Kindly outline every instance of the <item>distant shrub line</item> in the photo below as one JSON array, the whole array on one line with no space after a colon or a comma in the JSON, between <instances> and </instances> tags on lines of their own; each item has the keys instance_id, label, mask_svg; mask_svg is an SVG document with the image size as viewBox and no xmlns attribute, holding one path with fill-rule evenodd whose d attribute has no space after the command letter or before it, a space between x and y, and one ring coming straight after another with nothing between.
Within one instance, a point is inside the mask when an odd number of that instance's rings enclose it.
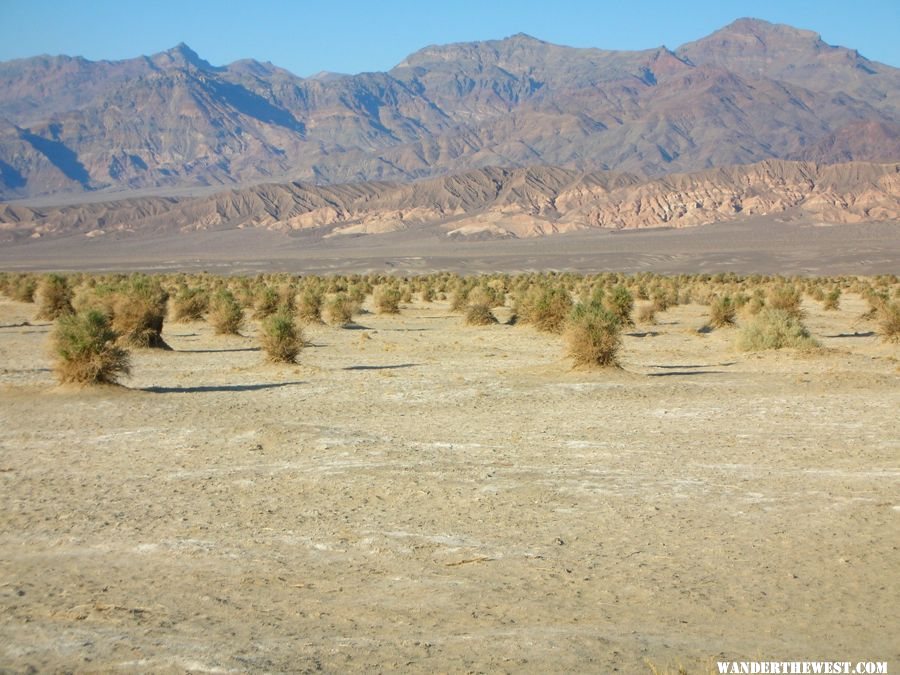
<instances>
[{"instance_id":1,"label":"distant shrub line","mask_svg":"<svg viewBox=\"0 0 900 675\"><path fill-rule=\"evenodd\" d=\"M67 274L0 273L0 293L13 301L37 304L36 318L56 322L52 340L57 375L62 382L109 383L130 372L128 349L169 349L162 336L164 323L207 321L216 335L240 335L250 321L258 322L260 345L269 361L295 363L304 345L303 326L329 324L336 328L349 327L367 311L390 315L403 313L415 297L422 303L446 302L470 327L497 324L497 312L502 308L505 323L529 326L541 332L561 335L569 358L577 367L606 367L618 364L624 330L637 324L656 325L664 313L681 304L695 303L708 305L708 320L701 332L738 327L734 339L736 349L752 351L788 348L808 350L819 345L804 323L804 301L820 303L824 311L839 311L848 292L865 298L868 308L856 321L868 322L883 342L900 343L900 283L894 274L867 278L848 276L821 278L720 274L671 275L605 273L590 275L550 272L470 276L442 273L405 277L383 274L316 276L262 274L251 277L219 277L208 274Z\"/></svg>"}]
</instances>

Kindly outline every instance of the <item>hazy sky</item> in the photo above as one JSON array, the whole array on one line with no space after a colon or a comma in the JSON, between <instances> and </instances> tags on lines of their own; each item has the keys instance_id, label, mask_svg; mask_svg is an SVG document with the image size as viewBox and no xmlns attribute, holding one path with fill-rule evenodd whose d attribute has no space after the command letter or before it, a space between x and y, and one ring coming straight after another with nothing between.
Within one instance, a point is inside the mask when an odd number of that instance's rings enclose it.
<instances>
[{"instance_id":1,"label":"hazy sky","mask_svg":"<svg viewBox=\"0 0 900 675\"><path fill-rule=\"evenodd\" d=\"M245 0L0 0L0 61L46 53L80 55L90 59L120 59L159 52L184 41L213 65L222 65L244 57L270 62L303 76L326 70L350 73L389 69L410 53L429 44L501 38L521 31L556 44L613 49L642 49L665 45L671 48L703 36L745 15L818 31L826 42L857 49L865 56L900 68L900 0L680 0L517 0L433 1L395 0L369 1Z\"/></svg>"}]
</instances>

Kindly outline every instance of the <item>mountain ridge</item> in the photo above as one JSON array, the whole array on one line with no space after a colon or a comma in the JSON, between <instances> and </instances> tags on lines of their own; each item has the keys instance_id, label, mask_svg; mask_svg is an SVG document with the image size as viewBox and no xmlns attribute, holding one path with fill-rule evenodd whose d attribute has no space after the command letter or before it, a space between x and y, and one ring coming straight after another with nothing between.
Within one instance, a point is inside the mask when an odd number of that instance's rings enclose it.
<instances>
[{"instance_id":1,"label":"mountain ridge","mask_svg":"<svg viewBox=\"0 0 900 675\"><path fill-rule=\"evenodd\" d=\"M626 173L580 172L562 167L488 168L413 182L369 182L322 186L300 183L258 185L199 197L144 197L72 206L38 208L0 203L0 239L8 242L72 234L83 236L170 234L193 231L257 228L319 237L362 236L405 230L431 230L451 238L526 238L579 230L602 229L680 228L742 219L751 216L767 216L835 224L900 219L900 163L877 164L856 162L831 165L768 159L753 165L717 168L689 174L675 174L649 179Z\"/></svg>"},{"instance_id":2,"label":"mountain ridge","mask_svg":"<svg viewBox=\"0 0 900 675\"><path fill-rule=\"evenodd\" d=\"M89 61L80 57L44 56L0 63L0 200L106 191L167 190L299 180L319 184L374 180L415 180L494 166L565 166L577 171L613 170L652 177L772 159L819 161L891 161L900 142L900 70L869 60L854 50L825 44L817 33L753 19L741 19L708 36L676 48L619 51L556 45L522 33L498 40L427 46L409 55L389 71L350 75L325 73L304 79L271 64L245 59L213 67L184 43L157 54L119 61Z\"/></svg>"}]
</instances>

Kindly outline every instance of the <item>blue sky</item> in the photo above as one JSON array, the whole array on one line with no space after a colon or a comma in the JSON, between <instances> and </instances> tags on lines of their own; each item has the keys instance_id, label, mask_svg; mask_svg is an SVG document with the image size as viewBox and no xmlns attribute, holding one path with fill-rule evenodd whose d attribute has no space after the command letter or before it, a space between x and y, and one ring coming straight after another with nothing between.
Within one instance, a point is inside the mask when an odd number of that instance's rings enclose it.
<instances>
[{"instance_id":1,"label":"blue sky","mask_svg":"<svg viewBox=\"0 0 900 675\"><path fill-rule=\"evenodd\" d=\"M557 44L612 49L646 49L664 44L671 48L703 36L745 15L818 31L826 42L854 48L869 58L900 67L900 0L694 0L632 0L628 2L601 0L539 0L417 1L409 0L331 1L241 0L0 0L0 61L46 53L80 55L92 59L120 59L159 52L184 41L215 66L246 57L271 62L304 77L323 70L351 73L389 69L410 53L429 44L501 38L521 31Z\"/></svg>"}]
</instances>

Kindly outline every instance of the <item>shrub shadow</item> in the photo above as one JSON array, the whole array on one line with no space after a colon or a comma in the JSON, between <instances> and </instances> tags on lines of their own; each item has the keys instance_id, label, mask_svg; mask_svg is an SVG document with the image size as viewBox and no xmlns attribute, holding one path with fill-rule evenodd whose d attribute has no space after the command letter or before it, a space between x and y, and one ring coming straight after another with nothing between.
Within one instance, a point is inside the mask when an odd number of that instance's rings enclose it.
<instances>
[{"instance_id":1,"label":"shrub shadow","mask_svg":"<svg viewBox=\"0 0 900 675\"><path fill-rule=\"evenodd\" d=\"M285 387L305 384L305 382L299 381L262 384L238 385L205 385L189 387L168 387L154 386L140 389L150 393L197 393L220 392L234 392L255 391Z\"/></svg>"},{"instance_id":2,"label":"shrub shadow","mask_svg":"<svg viewBox=\"0 0 900 675\"><path fill-rule=\"evenodd\" d=\"M658 373L650 373L646 376L653 377L682 376L690 376L714 374L722 374L727 371L714 370L704 371L673 371Z\"/></svg>"},{"instance_id":3,"label":"shrub shadow","mask_svg":"<svg viewBox=\"0 0 900 675\"><path fill-rule=\"evenodd\" d=\"M219 353L242 352L256 352L261 351L261 347L247 347L243 348L212 349L179 349L178 352L187 353Z\"/></svg>"},{"instance_id":4,"label":"shrub shadow","mask_svg":"<svg viewBox=\"0 0 900 675\"><path fill-rule=\"evenodd\" d=\"M350 366L342 368L342 370L349 371L358 371L379 370L400 369L416 367L422 364L414 363L406 363L404 364L378 366L362 365Z\"/></svg>"}]
</instances>

